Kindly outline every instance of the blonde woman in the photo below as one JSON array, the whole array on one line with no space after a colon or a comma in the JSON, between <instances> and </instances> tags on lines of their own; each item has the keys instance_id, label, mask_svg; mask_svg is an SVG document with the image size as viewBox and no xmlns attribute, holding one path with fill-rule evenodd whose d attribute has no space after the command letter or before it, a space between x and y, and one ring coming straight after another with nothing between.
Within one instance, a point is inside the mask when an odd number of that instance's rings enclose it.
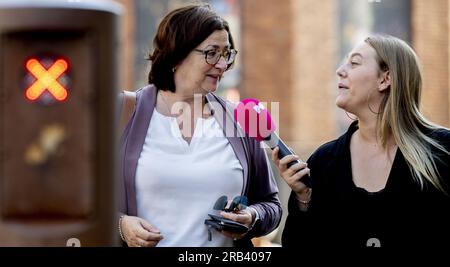
<instances>
[{"instance_id":1,"label":"blonde woman","mask_svg":"<svg viewBox=\"0 0 450 267\"><path fill-rule=\"evenodd\" d=\"M405 42L393 36L370 36L355 47L337 70L339 81L336 105L357 117L346 133L337 139L325 144L315 151L306 164L300 163L287 168L287 164L297 157L291 155L277 161L277 150L273 150L273 158L278 166L281 175L293 191L289 201L289 213L283 235L283 246L379 246L390 247L447 245L450 238L450 221L447 214L450 210L450 155L450 131L429 121L421 114L419 109L422 86L421 74L416 53ZM310 174L313 182L311 190L298 180L306 174Z\"/></svg>"}]
</instances>

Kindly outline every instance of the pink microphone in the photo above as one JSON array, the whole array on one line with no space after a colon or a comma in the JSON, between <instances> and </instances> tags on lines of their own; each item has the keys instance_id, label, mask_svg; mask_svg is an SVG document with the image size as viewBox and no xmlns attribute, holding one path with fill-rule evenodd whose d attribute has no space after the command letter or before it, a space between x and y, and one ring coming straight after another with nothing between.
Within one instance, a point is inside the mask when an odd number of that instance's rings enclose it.
<instances>
[{"instance_id":1,"label":"pink microphone","mask_svg":"<svg viewBox=\"0 0 450 267\"><path fill-rule=\"evenodd\" d=\"M234 119L248 136L254 138L258 141L262 141L273 150L277 145L279 148L278 156L280 159L288 155L292 155L294 154L275 132L276 126L266 108L256 99L243 99L237 106L234 111ZM301 178L301 180L306 186L311 187L311 181L310 176L306 175ZM300 162L300 160L296 160L289 163L288 167Z\"/></svg>"}]
</instances>

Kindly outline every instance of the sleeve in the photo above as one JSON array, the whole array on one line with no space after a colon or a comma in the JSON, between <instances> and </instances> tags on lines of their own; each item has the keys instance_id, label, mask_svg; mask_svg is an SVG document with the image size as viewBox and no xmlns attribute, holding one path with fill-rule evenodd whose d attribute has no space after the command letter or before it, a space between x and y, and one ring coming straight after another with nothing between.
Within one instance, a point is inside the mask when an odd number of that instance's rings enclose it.
<instances>
[{"instance_id":1,"label":"sleeve","mask_svg":"<svg viewBox=\"0 0 450 267\"><path fill-rule=\"evenodd\" d=\"M311 245L314 239L314 210L315 196L317 196L318 184L317 171L319 170L316 166L315 156L314 154L306 161L311 171L310 175L313 189L311 197L311 201L307 211L301 211L298 205L297 200L293 191L292 190L288 202L288 214L282 236L282 247L299 247Z\"/></svg>"},{"instance_id":2,"label":"sleeve","mask_svg":"<svg viewBox=\"0 0 450 267\"><path fill-rule=\"evenodd\" d=\"M256 210L259 217L252 229L248 234L250 238L265 235L273 231L279 225L282 214L282 210L278 195L278 188L275 180L265 151L257 141L250 141L251 145L250 153L251 157L249 168L251 168L251 175L248 182L248 195L249 205Z\"/></svg>"}]
</instances>

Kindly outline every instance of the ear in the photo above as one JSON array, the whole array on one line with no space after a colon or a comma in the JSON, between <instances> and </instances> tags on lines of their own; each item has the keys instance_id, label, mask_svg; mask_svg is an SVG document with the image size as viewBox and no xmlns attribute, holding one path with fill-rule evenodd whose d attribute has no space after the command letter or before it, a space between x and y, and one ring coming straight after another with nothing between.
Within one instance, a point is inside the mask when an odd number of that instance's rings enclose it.
<instances>
[{"instance_id":1,"label":"ear","mask_svg":"<svg viewBox=\"0 0 450 267\"><path fill-rule=\"evenodd\" d=\"M386 90L390 88L391 82L390 72L389 70L384 72L381 75L381 81L378 90L380 93L385 91Z\"/></svg>"},{"instance_id":2,"label":"ear","mask_svg":"<svg viewBox=\"0 0 450 267\"><path fill-rule=\"evenodd\" d=\"M182 63L182 60L181 62L174 64L171 69L172 73L175 73L179 67Z\"/></svg>"}]
</instances>

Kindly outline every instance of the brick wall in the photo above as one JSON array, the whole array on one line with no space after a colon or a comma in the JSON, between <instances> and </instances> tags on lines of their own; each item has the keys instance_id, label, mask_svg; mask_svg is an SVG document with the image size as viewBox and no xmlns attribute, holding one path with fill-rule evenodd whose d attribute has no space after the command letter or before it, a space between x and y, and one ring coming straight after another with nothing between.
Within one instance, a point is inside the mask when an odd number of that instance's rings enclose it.
<instances>
[{"instance_id":1,"label":"brick wall","mask_svg":"<svg viewBox=\"0 0 450 267\"><path fill-rule=\"evenodd\" d=\"M412 0L412 28L413 44L422 63L424 83L422 98L422 110L429 119L435 122L450 127L450 115L449 104L450 102L449 87L449 5L448 0L436 0L430 1Z\"/></svg>"},{"instance_id":2,"label":"brick wall","mask_svg":"<svg viewBox=\"0 0 450 267\"><path fill-rule=\"evenodd\" d=\"M296 116L291 129L291 143L299 155L306 159L318 146L337 137L337 108L335 104L335 100L337 93L337 77L335 73L338 54L338 36L336 32L337 17L337 1L331 0L316 1L312 0L305 0L301 1L293 1L292 16L294 20L294 44L292 53L293 63L292 74L294 78L292 93L290 113Z\"/></svg>"},{"instance_id":3,"label":"brick wall","mask_svg":"<svg viewBox=\"0 0 450 267\"><path fill-rule=\"evenodd\" d=\"M290 106L288 101L291 97L293 85L292 68L292 52L293 42L291 10L291 0L272 1L270 0L250 0L246 1L241 1L241 34L242 38L241 42L242 46L241 60L242 68L242 79L241 94L242 98L251 97L257 98L265 102L279 102L283 105L280 116L280 132L283 137L287 136L289 127L284 127L293 123L293 118L289 116Z\"/></svg>"},{"instance_id":4,"label":"brick wall","mask_svg":"<svg viewBox=\"0 0 450 267\"><path fill-rule=\"evenodd\" d=\"M336 92L335 71L338 41L335 30L336 24L336 0L323 0L319 1L311 0L246 0L241 2L241 21L242 51L240 55L242 59L242 85L241 98L252 97L267 102L279 102L279 134L305 161L317 147L327 141L337 137L337 109L334 103ZM287 205L290 189L278 176L277 181L280 192L279 196L284 210L283 218L274 241L279 243L287 214ZM269 108L273 115L274 110Z\"/></svg>"},{"instance_id":5,"label":"brick wall","mask_svg":"<svg viewBox=\"0 0 450 267\"><path fill-rule=\"evenodd\" d=\"M125 89L130 90L134 90L134 65L135 42L135 28L134 5L135 0L117 0L115 1L123 5L124 9L123 8L124 13L121 19L120 26L121 33L120 38L120 43L121 47L119 59L120 71L121 76L120 79L120 85L119 89L121 90Z\"/></svg>"},{"instance_id":6,"label":"brick wall","mask_svg":"<svg viewBox=\"0 0 450 267\"><path fill-rule=\"evenodd\" d=\"M335 1L329 0L322 1L306 0L302 1L294 0L283 0L279 1L265 0L247 0L241 2L242 22L242 97L255 97L267 102L279 102L279 132L281 137L303 157L305 158L322 143L336 136L336 108L334 103L335 95L335 67L337 47L337 40L335 32Z\"/></svg>"}]
</instances>

